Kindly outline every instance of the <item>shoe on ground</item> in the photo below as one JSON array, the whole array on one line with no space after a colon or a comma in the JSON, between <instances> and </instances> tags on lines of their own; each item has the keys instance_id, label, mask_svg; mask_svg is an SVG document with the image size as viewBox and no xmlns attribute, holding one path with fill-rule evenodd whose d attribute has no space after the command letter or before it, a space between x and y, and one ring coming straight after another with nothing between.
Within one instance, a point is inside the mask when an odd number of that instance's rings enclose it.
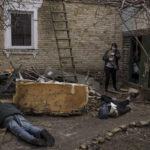
<instances>
[{"instance_id":1,"label":"shoe on ground","mask_svg":"<svg viewBox=\"0 0 150 150\"><path fill-rule=\"evenodd\" d=\"M31 144L38 146L45 146L43 147L47 146L47 144L45 140L41 139L35 139L31 141Z\"/></svg>"},{"instance_id":2,"label":"shoe on ground","mask_svg":"<svg viewBox=\"0 0 150 150\"><path fill-rule=\"evenodd\" d=\"M51 147L54 146L55 142L55 139L54 138L47 130L43 129L40 134L41 135L41 139L42 137L47 143L47 145Z\"/></svg>"}]
</instances>

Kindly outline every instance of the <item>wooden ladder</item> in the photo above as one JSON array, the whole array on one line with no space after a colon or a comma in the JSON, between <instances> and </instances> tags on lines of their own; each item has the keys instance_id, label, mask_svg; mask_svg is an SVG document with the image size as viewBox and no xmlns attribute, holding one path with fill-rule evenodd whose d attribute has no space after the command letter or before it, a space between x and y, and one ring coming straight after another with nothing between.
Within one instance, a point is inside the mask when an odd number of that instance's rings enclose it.
<instances>
[{"instance_id":1,"label":"wooden ladder","mask_svg":"<svg viewBox=\"0 0 150 150\"><path fill-rule=\"evenodd\" d=\"M73 77L75 83L76 83L78 82L77 78L76 71L73 54L72 51L71 41L70 37L70 33L68 24L67 15L65 4L63 1L64 0L51 0L50 3L50 10L52 22L53 27L56 41L57 48L59 59L60 67L62 75L63 81L66 81L67 79L67 77ZM64 69L65 67L63 63L64 60L71 61L71 71L72 75L65 75ZM56 19L58 16L61 16L61 19ZM67 56L62 54L65 54L65 51L67 51ZM56 3L59 6L55 6ZM62 35L65 35L65 37L62 37ZM64 45L62 47L62 41Z\"/></svg>"}]
</instances>

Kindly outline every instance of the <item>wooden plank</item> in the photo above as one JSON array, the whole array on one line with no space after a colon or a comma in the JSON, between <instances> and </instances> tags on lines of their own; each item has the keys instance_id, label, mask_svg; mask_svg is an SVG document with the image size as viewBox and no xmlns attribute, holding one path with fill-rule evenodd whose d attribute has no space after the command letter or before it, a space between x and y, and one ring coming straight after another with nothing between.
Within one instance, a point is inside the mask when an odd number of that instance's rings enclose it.
<instances>
[{"instance_id":1,"label":"wooden plank","mask_svg":"<svg viewBox=\"0 0 150 150\"><path fill-rule=\"evenodd\" d=\"M120 91L123 92L128 92L129 89L127 88L120 88Z\"/></svg>"},{"instance_id":2,"label":"wooden plank","mask_svg":"<svg viewBox=\"0 0 150 150\"><path fill-rule=\"evenodd\" d=\"M119 91L117 91L109 89L108 92L115 94L123 94L121 95L125 94L126 94L126 93Z\"/></svg>"}]
</instances>

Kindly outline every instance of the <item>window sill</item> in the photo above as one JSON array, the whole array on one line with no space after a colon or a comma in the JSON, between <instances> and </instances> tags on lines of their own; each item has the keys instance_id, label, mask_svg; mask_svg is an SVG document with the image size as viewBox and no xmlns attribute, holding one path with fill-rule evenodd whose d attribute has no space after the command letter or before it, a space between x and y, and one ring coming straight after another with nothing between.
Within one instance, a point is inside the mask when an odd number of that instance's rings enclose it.
<instances>
[{"instance_id":1,"label":"window sill","mask_svg":"<svg viewBox=\"0 0 150 150\"><path fill-rule=\"evenodd\" d=\"M9 56L12 55L33 55L34 59L38 53L38 49L4 49L3 51L7 58L11 57Z\"/></svg>"}]
</instances>

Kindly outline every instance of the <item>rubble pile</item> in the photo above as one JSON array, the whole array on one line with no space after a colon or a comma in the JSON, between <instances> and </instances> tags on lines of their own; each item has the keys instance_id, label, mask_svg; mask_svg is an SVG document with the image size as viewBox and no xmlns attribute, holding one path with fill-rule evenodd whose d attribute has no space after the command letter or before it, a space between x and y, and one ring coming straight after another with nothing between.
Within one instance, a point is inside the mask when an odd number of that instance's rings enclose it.
<instances>
[{"instance_id":1,"label":"rubble pile","mask_svg":"<svg viewBox=\"0 0 150 150\"><path fill-rule=\"evenodd\" d=\"M89 98L88 103L86 107L86 112L92 112L94 116L97 115L97 112L101 104L101 99L100 101L101 97L101 94L90 88L89 89Z\"/></svg>"},{"instance_id":2,"label":"rubble pile","mask_svg":"<svg viewBox=\"0 0 150 150\"><path fill-rule=\"evenodd\" d=\"M16 80L27 81L39 82L42 83L47 82L56 83L63 82L62 75L61 76L61 71L54 69L50 67L48 67L43 73L39 73L37 70L39 69L32 68L32 70L23 70L21 74L19 75L19 79ZM90 77L90 75L85 75L77 74L78 82L79 84L83 84L88 85L89 90L89 94L88 103L85 107L85 112L92 112L92 113L97 112L97 111L101 104L101 94L98 92L96 91L100 91L100 86L99 82L94 79L94 77ZM65 75L68 76L69 76L66 80L67 83L73 83L74 79L74 78L70 76L73 74L66 72L65 71ZM96 114L98 113L94 113Z\"/></svg>"},{"instance_id":3,"label":"rubble pile","mask_svg":"<svg viewBox=\"0 0 150 150\"><path fill-rule=\"evenodd\" d=\"M38 82L42 82L40 83L45 82L54 81L55 83L55 81L59 82L63 82L62 74L60 70L57 70L50 67L47 67L45 71L41 72L37 71L40 70L36 68L36 70L33 66L33 68L26 70L22 70L21 75L22 73L23 79L25 79L30 80L34 82L34 81ZM64 76L67 76L67 79L64 80L68 83L72 83L74 82L74 78L72 74L67 72L64 72Z\"/></svg>"},{"instance_id":4,"label":"rubble pile","mask_svg":"<svg viewBox=\"0 0 150 150\"><path fill-rule=\"evenodd\" d=\"M37 68L33 67L29 70L22 70L21 74L23 75L22 79L33 80L31 81L42 82L47 82L52 81L63 82L63 80L62 75L60 70L57 70L53 68L49 67L45 68L47 69L41 73L42 72L39 72ZM94 79L94 77L90 77L90 75L87 75L77 74L78 82L80 84L84 84L89 86L91 90L92 89L98 91L100 90L100 86L99 82ZM74 80L73 73L68 72L64 72L64 76L66 76L65 82L70 83L74 83ZM20 76L19 79L21 79Z\"/></svg>"},{"instance_id":5,"label":"rubble pile","mask_svg":"<svg viewBox=\"0 0 150 150\"><path fill-rule=\"evenodd\" d=\"M0 70L0 98L3 99L7 99L12 98L13 93L15 93L15 82L14 82L17 76L17 75L22 67L23 64L21 64L17 67L16 68L12 62L10 62L10 64L12 68L8 68L4 70Z\"/></svg>"}]
</instances>

